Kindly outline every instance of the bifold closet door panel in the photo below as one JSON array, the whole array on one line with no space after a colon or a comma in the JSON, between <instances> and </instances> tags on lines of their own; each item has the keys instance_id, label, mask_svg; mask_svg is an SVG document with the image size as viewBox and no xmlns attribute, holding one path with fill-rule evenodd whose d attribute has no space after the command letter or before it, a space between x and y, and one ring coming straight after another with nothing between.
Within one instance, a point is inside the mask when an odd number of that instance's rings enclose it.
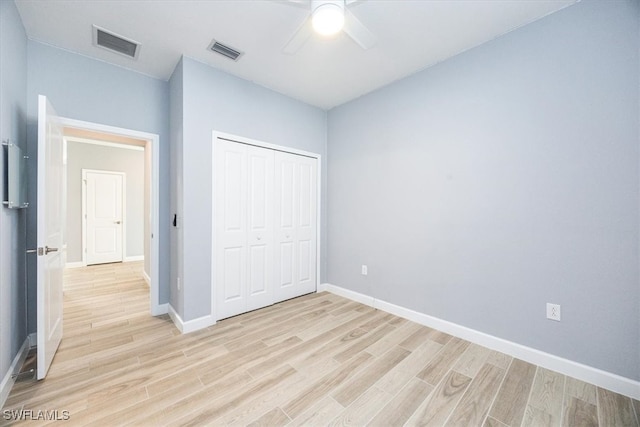
<instances>
[{"instance_id":1,"label":"bifold closet door panel","mask_svg":"<svg viewBox=\"0 0 640 427\"><path fill-rule=\"evenodd\" d=\"M273 252L274 248L273 217L273 193L274 155L272 150L217 139L214 146L214 244L214 271L216 306L216 318L221 319L273 304Z\"/></svg>"},{"instance_id":2,"label":"bifold closet door panel","mask_svg":"<svg viewBox=\"0 0 640 427\"><path fill-rule=\"evenodd\" d=\"M247 299L246 312L273 304L273 289L274 227L274 154L273 150L249 146L248 151L248 237L247 246L248 250L247 269Z\"/></svg>"},{"instance_id":3,"label":"bifold closet door panel","mask_svg":"<svg viewBox=\"0 0 640 427\"><path fill-rule=\"evenodd\" d=\"M247 207L247 198L243 194L247 187L247 163L245 146L224 141L217 140L214 146L214 195L215 199L214 208L215 227L214 248L215 270L214 268L217 318L225 318L243 312L246 304L246 260L247 252L246 243L248 234L246 225Z\"/></svg>"},{"instance_id":4,"label":"bifold closet door panel","mask_svg":"<svg viewBox=\"0 0 640 427\"><path fill-rule=\"evenodd\" d=\"M316 291L317 245L316 237L317 223L317 159L281 152L275 152L275 200L276 236L275 265L276 274L275 285L276 302Z\"/></svg>"}]
</instances>

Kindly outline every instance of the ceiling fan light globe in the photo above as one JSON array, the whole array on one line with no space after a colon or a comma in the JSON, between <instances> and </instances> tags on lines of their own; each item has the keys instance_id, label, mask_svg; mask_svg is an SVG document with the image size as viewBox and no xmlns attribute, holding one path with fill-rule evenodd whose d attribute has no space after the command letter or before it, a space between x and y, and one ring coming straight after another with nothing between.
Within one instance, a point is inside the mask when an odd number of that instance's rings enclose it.
<instances>
[{"instance_id":1,"label":"ceiling fan light globe","mask_svg":"<svg viewBox=\"0 0 640 427\"><path fill-rule=\"evenodd\" d=\"M327 36L333 35L341 31L344 25L344 11L340 7L333 4L325 4L316 8L313 13L312 20L312 25L315 31L319 34Z\"/></svg>"}]
</instances>

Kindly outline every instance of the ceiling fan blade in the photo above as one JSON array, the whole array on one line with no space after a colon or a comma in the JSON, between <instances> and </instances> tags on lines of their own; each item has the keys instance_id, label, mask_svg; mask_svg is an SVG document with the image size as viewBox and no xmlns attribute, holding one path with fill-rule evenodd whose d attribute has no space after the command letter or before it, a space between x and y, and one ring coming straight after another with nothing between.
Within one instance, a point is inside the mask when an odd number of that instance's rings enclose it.
<instances>
[{"instance_id":1,"label":"ceiling fan blade","mask_svg":"<svg viewBox=\"0 0 640 427\"><path fill-rule=\"evenodd\" d=\"M377 39L356 17L356 16L347 9L345 9L345 22L343 30L347 34L359 45L366 50L372 48L377 43Z\"/></svg>"},{"instance_id":2,"label":"ceiling fan blade","mask_svg":"<svg viewBox=\"0 0 640 427\"><path fill-rule=\"evenodd\" d=\"M283 48L283 52L287 54L293 54L297 52L304 44L308 40L312 33L311 23L309 18L307 17L302 24L297 30L292 37Z\"/></svg>"}]
</instances>

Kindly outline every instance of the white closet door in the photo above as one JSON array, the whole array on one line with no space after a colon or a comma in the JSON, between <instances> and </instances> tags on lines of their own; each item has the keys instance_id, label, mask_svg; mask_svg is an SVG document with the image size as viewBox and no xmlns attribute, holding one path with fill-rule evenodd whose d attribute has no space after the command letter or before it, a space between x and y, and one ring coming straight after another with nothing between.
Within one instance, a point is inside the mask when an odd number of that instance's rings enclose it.
<instances>
[{"instance_id":1,"label":"white closet door","mask_svg":"<svg viewBox=\"0 0 640 427\"><path fill-rule=\"evenodd\" d=\"M276 301L280 301L316 291L316 257L317 246L316 242L317 216L317 159L281 152L275 152L275 209L277 246L275 254L275 265L276 272L275 293Z\"/></svg>"},{"instance_id":2,"label":"white closet door","mask_svg":"<svg viewBox=\"0 0 640 427\"><path fill-rule=\"evenodd\" d=\"M217 319L221 319L273 304L272 268L273 250L273 151L265 149L218 139L214 145L214 179L215 201L214 205L215 227L214 256L215 262L214 277L215 283Z\"/></svg>"},{"instance_id":3,"label":"white closet door","mask_svg":"<svg viewBox=\"0 0 640 427\"><path fill-rule=\"evenodd\" d=\"M273 304L273 278L274 234L273 204L274 172L274 151L263 148L248 146L248 243L248 255L247 300L246 311L252 310Z\"/></svg>"},{"instance_id":4,"label":"white closet door","mask_svg":"<svg viewBox=\"0 0 640 427\"><path fill-rule=\"evenodd\" d=\"M215 235L214 249L215 253L215 278L217 319L225 318L243 312L246 304L246 243L248 234L246 221L247 209L246 191L247 185L247 170L246 146L225 141L217 140L214 146L214 157L215 191L216 203L214 203Z\"/></svg>"}]
</instances>

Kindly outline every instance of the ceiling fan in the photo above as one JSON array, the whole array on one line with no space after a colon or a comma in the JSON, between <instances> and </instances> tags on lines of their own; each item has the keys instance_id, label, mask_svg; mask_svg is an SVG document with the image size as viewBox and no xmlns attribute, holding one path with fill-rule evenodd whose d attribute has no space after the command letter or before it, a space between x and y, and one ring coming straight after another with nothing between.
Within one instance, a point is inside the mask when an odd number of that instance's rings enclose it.
<instances>
[{"instance_id":1,"label":"ceiling fan","mask_svg":"<svg viewBox=\"0 0 640 427\"><path fill-rule=\"evenodd\" d=\"M314 31L322 35L329 36L342 31L352 38L356 43L364 49L369 49L374 46L376 42L376 38L356 17L348 8L348 6L361 0L288 0L288 4L292 4L311 8L310 12L298 29L284 47L283 52L289 54L293 54L297 52L311 36Z\"/></svg>"}]
</instances>

